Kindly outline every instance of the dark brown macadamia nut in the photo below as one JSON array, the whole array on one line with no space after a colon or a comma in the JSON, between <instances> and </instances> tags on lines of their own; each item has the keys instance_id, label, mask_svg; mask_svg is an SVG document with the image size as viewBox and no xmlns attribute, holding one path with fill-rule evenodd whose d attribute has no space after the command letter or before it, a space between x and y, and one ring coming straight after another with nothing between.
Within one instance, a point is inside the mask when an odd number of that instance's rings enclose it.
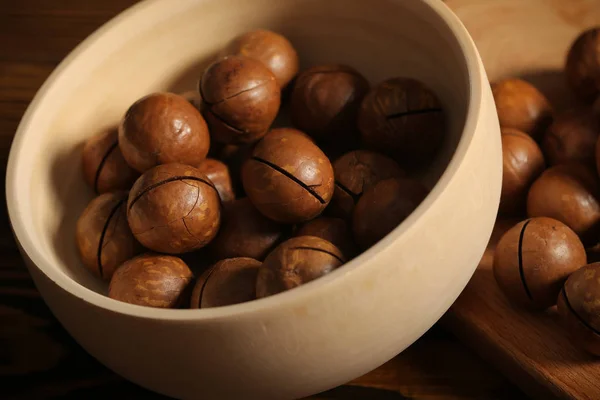
<instances>
[{"instance_id":1,"label":"dark brown macadamia nut","mask_svg":"<svg viewBox=\"0 0 600 400\"><path fill-rule=\"evenodd\" d=\"M574 272L567 280L558 298L557 307L562 323L569 333L574 343L578 346L592 354L600 356L600 263L594 263L585 266Z\"/></svg>"},{"instance_id":2,"label":"dark brown macadamia nut","mask_svg":"<svg viewBox=\"0 0 600 400\"><path fill-rule=\"evenodd\" d=\"M242 258L232 258L221 260L202 274L198 279L194 287L191 298L191 308L210 308L231 305L250 301L256 299L256 284L259 268L262 264L261 262L251 258L240 257Z\"/></svg>"},{"instance_id":3,"label":"dark brown macadamia nut","mask_svg":"<svg viewBox=\"0 0 600 400\"><path fill-rule=\"evenodd\" d=\"M353 231L356 242L364 249L369 248L388 234L410 215L427 196L428 191L420 182L407 178L391 178L380 182L365 191L354 208L353 217Z\"/></svg>"},{"instance_id":4,"label":"dark brown macadamia nut","mask_svg":"<svg viewBox=\"0 0 600 400\"><path fill-rule=\"evenodd\" d=\"M350 260L357 252L356 244L353 239L351 228L347 221L340 218L324 217L320 217L306 223L296 232L295 236L313 236L321 238L330 242L337 247L338 247L344 256L344 260Z\"/></svg>"},{"instance_id":5,"label":"dark brown macadamia nut","mask_svg":"<svg viewBox=\"0 0 600 400\"><path fill-rule=\"evenodd\" d=\"M580 162L591 166L595 165L595 147L600 135L600 118L594 115L591 110L585 109L573 109L557 115L545 135L542 142L542 148L549 164L552 165L563 164L573 162Z\"/></svg>"},{"instance_id":6,"label":"dark brown macadamia nut","mask_svg":"<svg viewBox=\"0 0 600 400\"><path fill-rule=\"evenodd\" d=\"M171 256L147 253L134 258L126 262L116 270L110 282L108 296L113 299L132 304L143 306L159 308L178 308L186 304L189 300L189 289L194 276L188 266L179 258Z\"/></svg>"},{"instance_id":7,"label":"dark brown macadamia nut","mask_svg":"<svg viewBox=\"0 0 600 400\"><path fill-rule=\"evenodd\" d=\"M600 94L592 106L592 111L596 117L600 119Z\"/></svg>"},{"instance_id":8,"label":"dark brown macadamia nut","mask_svg":"<svg viewBox=\"0 0 600 400\"><path fill-rule=\"evenodd\" d=\"M312 67L300 73L295 82L291 97L291 119L294 126L310 135L318 141L341 146L350 144L355 145L358 141L358 133L356 129L356 123L357 113L362 100L369 90L369 83L361 74L351 67L344 65L331 64Z\"/></svg>"},{"instance_id":9,"label":"dark brown macadamia nut","mask_svg":"<svg viewBox=\"0 0 600 400\"><path fill-rule=\"evenodd\" d=\"M119 191L100 195L90 202L79 218L76 228L76 240L80 256L86 268L104 280L110 280L116 268L129 259L141 252L142 248L133 235L127 223L126 212L127 192Z\"/></svg>"},{"instance_id":10,"label":"dark brown macadamia nut","mask_svg":"<svg viewBox=\"0 0 600 400\"><path fill-rule=\"evenodd\" d=\"M333 166L334 170L335 184L334 194L328 209L330 215L342 218L351 218L354 207L363 192L375 184L384 179L404 177L406 174L395 161L388 157L378 153L366 150L357 150L345 154L334 162Z\"/></svg>"},{"instance_id":11,"label":"dark brown macadamia nut","mask_svg":"<svg viewBox=\"0 0 600 400\"><path fill-rule=\"evenodd\" d=\"M345 263L345 259L338 248L326 240L311 236L301 236L292 238L282 243L269 254L260 268L256 283L256 294L258 298L270 296L294 288L323 276Z\"/></svg>"},{"instance_id":12,"label":"dark brown macadamia nut","mask_svg":"<svg viewBox=\"0 0 600 400\"><path fill-rule=\"evenodd\" d=\"M600 176L600 137L599 139L596 143L595 148L595 161L596 171ZM600 112L598 115L599 121L600 119Z\"/></svg>"},{"instance_id":13,"label":"dark brown macadamia nut","mask_svg":"<svg viewBox=\"0 0 600 400\"><path fill-rule=\"evenodd\" d=\"M163 253L178 254L199 249L207 245L217 234L220 224L220 202L218 193L209 179L195 168L180 164L165 164L153 168L142 175L136 182L130 192L127 207L127 218L134 235L143 245L152 250Z\"/></svg>"},{"instance_id":14,"label":"dark brown macadamia nut","mask_svg":"<svg viewBox=\"0 0 600 400\"><path fill-rule=\"evenodd\" d=\"M528 134L536 140L540 139L551 121L553 112L552 107L547 99L539 90L529 83L519 79L512 78L494 82L491 86L501 127L516 129Z\"/></svg>"},{"instance_id":15,"label":"dark brown macadamia nut","mask_svg":"<svg viewBox=\"0 0 600 400\"><path fill-rule=\"evenodd\" d=\"M107 130L89 139L84 146L82 154L82 162L84 177L89 186L98 194L108 192L122 190L129 190L135 181L139 177L139 173L128 165L124 158L118 145L118 130Z\"/></svg>"},{"instance_id":16,"label":"dark brown macadamia nut","mask_svg":"<svg viewBox=\"0 0 600 400\"><path fill-rule=\"evenodd\" d=\"M543 172L530 188L527 201L527 212L529 217L539 217L543 216L556 219L564 223L576 232L587 245L591 239L597 241L598 226L600 222L600 184L596 175L592 169L580 164L562 164L550 168Z\"/></svg>"},{"instance_id":17,"label":"dark brown macadamia nut","mask_svg":"<svg viewBox=\"0 0 600 400\"><path fill-rule=\"evenodd\" d=\"M586 102L591 103L600 95L600 27L595 27L584 32L574 41L567 57L565 72L570 86L579 97Z\"/></svg>"},{"instance_id":18,"label":"dark brown macadamia nut","mask_svg":"<svg viewBox=\"0 0 600 400\"><path fill-rule=\"evenodd\" d=\"M545 169L546 165L542 152L536 142L528 135L520 131L508 128L502 128L503 171L502 186L500 204L500 212L505 215L518 215L525 214L527 194L530 187L533 183Z\"/></svg>"},{"instance_id":19,"label":"dark brown macadamia nut","mask_svg":"<svg viewBox=\"0 0 600 400\"><path fill-rule=\"evenodd\" d=\"M172 163L180 163L190 165L197 165L205 159L210 146L210 139L207 125L199 111L187 100L183 97L172 93L154 93L135 102L127 111L119 127L119 145L124 157L128 164L139 172L143 172L157 165Z\"/></svg>"},{"instance_id":20,"label":"dark brown macadamia nut","mask_svg":"<svg viewBox=\"0 0 600 400\"><path fill-rule=\"evenodd\" d=\"M526 220L519 223L505 233L500 240L496 248L493 265L494 274L496 281L503 292L512 302L529 308L542 310L554 305L563 284L570 274L587 263L585 249L577 235L567 226L559 221L549 218L541 217Z\"/></svg>"},{"instance_id":21,"label":"dark brown macadamia nut","mask_svg":"<svg viewBox=\"0 0 600 400\"><path fill-rule=\"evenodd\" d=\"M328 158L314 143L310 138L303 133L291 128L280 128L270 131L254 148L251 157L247 159L242 168L242 180L246 193L256 208L267 217L282 223L295 223L304 222L314 218L322 212L329 203L332 197L334 188L333 168Z\"/></svg>"},{"instance_id":22,"label":"dark brown macadamia nut","mask_svg":"<svg viewBox=\"0 0 600 400\"><path fill-rule=\"evenodd\" d=\"M284 226L267 218L254 207L248 198L243 198L223 205L222 222L219 232L210 245L213 256L218 260L227 258L246 257L263 260L269 251L275 246L282 236Z\"/></svg>"},{"instance_id":23,"label":"dark brown macadamia nut","mask_svg":"<svg viewBox=\"0 0 600 400\"><path fill-rule=\"evenodd\" d=\"M272 31L259 29L242 34L229 43L221 53L222 56L237 55L246 56L257 60L263 63L274 75L280 88L284 88L293 78L298 73L299 65L299 59L296 51L290 42L283 36Z\"/></svg>"},{"instance_id":24,"label":"dark brown macadamia nut","mask_svg":"<svg viewBox=\"0 0 600 400\"><path fill-rule=\"evenodd\" d=\"M430 165L442 146L446 132L446 123L443 109L436 95L422 83L414 79L406 78L392 78L381 83L373 89L369 93L362 102L358 116L358 125L363 142L368 148L391 155L402 167L409 169L416 169Z\"/></svg>"},{"instance_id":25,"label":"dark brown macadamia nut","mask_svg":"<svg viewBox=\"0 0 600 400\"><path fill-rule=\"evenodd\" d=\"M242 166L247 159L252 156L253 145L246 145L242 146L236 145L226 145L218 152L218 159L225 163L229 167L230 174L235 192L238 197L243 197L245 193L241 180L241 172Z\"/></svg>"},{"instance_id":26,"label":"dark brown macadamia nut","mask_svg":"<svg viewBox=\"0 0 600 400\"><path fill-rule=\"evenodd\" d=\"M210 158L208 158L199 165L197 169L203 174L211 180L219 194L220 198L223 203L235 200L235 193L229 169L226 164L218 160Z\"/></svg>"},{"instance_id":27,"label":"dark brown macadamia nut","mask_svg":"<svg viewBox=\"0 0 600 400\"><path fill-rule=\"evenodd\" d=\"M243 144L255 142L266 134L277 115L280 105L280 89L276 79L272 72L261 62L249 57L233 55L218 60L206 69L200 83L200 91L203 101L204 114L210 129L211 135L214 140L226 144Z\"/></svg>"}]
</instances>

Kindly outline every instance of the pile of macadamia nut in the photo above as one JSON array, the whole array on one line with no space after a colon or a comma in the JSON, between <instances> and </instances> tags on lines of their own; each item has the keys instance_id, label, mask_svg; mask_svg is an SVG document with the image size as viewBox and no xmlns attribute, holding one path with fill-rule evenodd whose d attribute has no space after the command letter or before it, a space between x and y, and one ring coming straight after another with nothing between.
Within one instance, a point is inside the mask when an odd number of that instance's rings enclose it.
<instances>
[{"instance_id":1,"label":"pile of macadamia nut","mask_svg":"<svg viewBox=\"0 0 600 400\"><path fill-rule=\"evenodd\" d=\"M502 130L503 162L503 181L499 214L514 217L525 216L529 217L507 231L498 243L494 258L494 275L499 286L509 299L518 305L535 310L544 310L556 304L562 321L576 343L593 354L600 355L600 262L600 246L600 27L584 32L576 39L566 57L565 78L581 104L568 110L557 112L543 94L530 84L518 79L508 79L493 83L492 87Z\"/></svg>"},{"instance_id":2,"label":"pile of macadamia nut","mask_svg":"<svg viewBox=\"0 0 600 400\"><path fill-rule=\"evenodd\" d=\"M366 78L351 66L334 64L313 66L299 73L299 57L288 39L268 30L256 30L233 39L214 62L201 74L197 91L185 96L167 92L149 94L129 106L118 128L89 139L83 150L83 173L88 184L98 195L85 209L77 222L76 237L81 260L87 269L108 283L108 297L128 303L159 308L207 308L235 304L284 292L328 274L380 240L412 213L429 192L415 177L431 165L446 138L446 119L438 97L422 83L409 77L392 77L372 88ZM291 126L273 127L274 121L285 107L291 116Z\"/></svg>"}]
</instances>

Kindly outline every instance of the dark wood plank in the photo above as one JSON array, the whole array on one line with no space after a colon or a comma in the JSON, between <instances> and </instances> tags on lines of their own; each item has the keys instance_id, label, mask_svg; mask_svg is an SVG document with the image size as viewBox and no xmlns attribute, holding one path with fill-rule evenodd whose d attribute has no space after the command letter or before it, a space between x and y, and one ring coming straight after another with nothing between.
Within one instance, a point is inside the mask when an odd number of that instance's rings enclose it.
<instances>
[{"instance_id":1,"label":"dark wood plank","mask_svg":"<svg viewBox=\"0 0 600 400\"><path fill-rule=\"evenodd\" d=\"M79 399L84 398L164 398L125 381L98 363L75 343L56 321L39 296L20 258L10 231L6 210L3 206L0 210L0 398L28 399L51 398ZM21 0L3 2L0 13L0 167L1 187L4 191L5 165L12 138L22 115L37 90L54 68L72 48L108 19L135 2L134 0ZM412 398L417 399L519 399L523 395L452 336L436 327L401 355L374 371L348 384L313 397L315 399L352 399L357 398L390 399Z\"/></svg>"}]
</instances>

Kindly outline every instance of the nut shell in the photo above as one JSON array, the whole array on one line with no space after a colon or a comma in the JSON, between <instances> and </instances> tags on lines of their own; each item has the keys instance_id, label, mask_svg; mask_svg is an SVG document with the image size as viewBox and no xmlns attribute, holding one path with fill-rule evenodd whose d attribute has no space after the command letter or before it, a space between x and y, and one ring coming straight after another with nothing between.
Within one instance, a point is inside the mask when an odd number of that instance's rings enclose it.
<instances>
[{"instance_id":1,"label":"nut shell","mask_svg":"<svg viewBox=\"0 0 600 400\"><path fill-rule=\"evenodd\" d=\"M583 267L572 274L567 280L558 298L557 306L561 321L576 344L594 355L600 355L600 263L594 263Z\"/></svg>"},{"instance_id":2,"label":"nut shell","mask_svg":"<svg viewBox=\"0 0 600 400\"><path fill-rule=\"evenodd\" d=\"M172 163L180 163L190 165L197 165L205 159L210 146L210 139L206 122L198 110L187 100L183 97L172 93L154 93L135 102L127 111L119 127L119 145L124 157L128 164L139 172L143 172L157 165Z\"/></svg>"},{"instance_id":3,"label":"nut shell","mask_svg":"<svg viewBox=\"0 0 600 400\"><path fill-rule=\"evenodd\" d=\"M298 72L299 68L299 61L297 53L292 44L283 36L270 30L259 29L242 34L230 42L221 53L222 56L233 55L240 55L249 57L257 60L263 63L274 75L280 88L284 88Z\"/></svg>"},{"instance_id":4,"label":"nut shell","mask_svg":"<svg viewBox=\"0 0 600 400\"><path fill-rule=\"evenodd\" d=\"M259 260L264 259L268 253L282 237L283 229L282 225L262 215L252 204L248 198L242 198L224 205L222 215L222 223L219 232L210 245L213 256L218 260L228 258L247 257Z\"/></svg>"},{"instance_id":5,"label":"nut shell","mask_svg":"<svg viewBox=\"0 0 600 400\"><path fill-rule=\"evenodd\" d=\"M367 249L379 241L394 229L415 210L428 194L428 190L420 183L414 180L406 178L393 178L381 181L364 192L354 209L353 216L353 231L355 239L362 249Z\"/></svg>"},{"instance_id":6,"label":"nut shell","mask_svg":"<svg viewBox=\"0 0 600 400\"><path fill-rule=\"evenodd\" d=\"M502 132L503 166L503 174L500 204L500 212L505 215L520 215L525 214L527 194L529 189L534 182L546 168L544 157L537 143L528 135L520 131L503 127Z\"/></svg>"},{"instance_id":7,"label":"nut shell","mask_svg":"<svg viewBox=\"0 0 600 400\"><path fill-rule=\"evenodd\" d=\"M547 160L550 165L564 164L574 162L578 162L593 166L595 162L596 144L600 135L600 118L596 117L589 109L573 109L556 116L553 122L544 136L542 143L542 147Z\"/></svg>"},{"instance_id":8,"label":"nut shell","mask_svg":"<svg viewBox=\"0 0 600 400\"><path fill-rule=\"evenodd\" d=\"M267 217L282 223L297 223L307 221L319 215L329 203L333 195L334 186L333 169L328 158L313 142L310 138L303 133L294 129L285 128L271 130L254 148L251 157L247 159L242 168L242 180L245 191L256 208Z\"/></svg>"},{"instance_id":9,"label":"nut shell","mask_svg":"<svg viewBox=\"0 0 600 400\"><path fill-rule=\"evenodd\" d=\"M78 219L76 230L77 245L81 259L88 270L104 280L110 280L117 267L142 251L142 247L135 239L127 223L126 212L127 192L121 191L102 194L91 201Z\"/></svg>"},{"instance_id":10,"label":"nut shell","mask_svg":"<svg viewBox=\"0 0 600 400\"><path fill-rule=\"evenodd\" d=\"M600 222L600 205L599 200L600 184L594 171L580 164L564 164L552 167L543 172L530 188L527 201L527 212L529 217L539 217L543 216L556 219L566 224L578 234L586 244L591 240L597 241L598 226Z\"/></svg>"},{"instance_id":11,"label":"nut shell","mask_svg":"<svg viewBox=\"0 0 600 400\"><path fill-rule=\"evenodd\" d=\"M278 113L280 105L280 89L275 77L271 71L259 61L249 57L233 55L221 59L209 66L203 75L200 84L200 92L203 99L203 108L213 139L224 144L242 144L255 142L266 134Z\"/></svg>"},{"instance_id":12,"label":"nut shell","mask_svg":"<svg viewBox=\"0 0 600 400\"><path fill-rule=\"evenodd\" d=\"M446 123L443 110L438 98L429 88L419 81L408 78L392 78L381 83L369 92L362 102L358 116L358 125L363 142L368 148L391 155L403 168L416 169L429 165L438 153L443 143L446 132Z\"/></svg>"},{"instance_id":13,"label":"nut shell","mask_svg":"<svg viewBox=\"0 0 600 400\"><path fill-rule=\"evenodd\" d=\"M357 150L345 154L334 162L333 166L335 181L335 188L333 197L328 209L329 214L341 218L351 218L355 204L365 190L382 180L392 178L398 178L406 176L406 174L395 161L384 155L374 152L366 150Z\"/></svg>"},{"instance_id":14,"label":"nut shell","mask_svg":"<svg viewBox=\"0 0 600 400\"><path fill-rule=\"evenodd\" d=\"M203 174L210 179L218 193L222 203L223 203L235 200L235 193L231 177L228 166L219 160L208 158L198 166L198 170Z\"/></svg>"},{"instance_id":15,"label":"nut shell","mask_svg":"<svg viewBox=\"0 0 600 400\"><path fill-rule=\"evenodd\" d=\"M342 265L345 261L341 252L336 246L323 239L311 236L301 236L292 238L281 244L272 252L268 255L259 271L256 284L256 294L259 299L292 289L323 276Z\"/></svg>"},{"instance_id":16,"label":"nut shell","mask_svg":"<svg viewBox=\"0 0 600 400\"><path fill-rule=\"evenodd\" d=\"M344 256L345 260L350 260L357 252L356 245L352 235L351 226L342 218L320 217L306 223L297 231L295 236L313 236L321 238L328 241L337 247L341 251Z\"/></svg>"},{"instance_id":17,"label":"nut shell","mask_svg":"<svg viewBox=\"0 0 600 400\"><path fill-rule=\"evenodd\" d=\"M568 82L576 94L583 100L589 103L593 102L600 94L600 27L596 27L583 32L574 42L568 53L565 70Z\"/></svg>"},{"instance_id":18,"label":"nut shell","mask_svg":"<svg viewBox=\"0 0 600 400\"><path fill-rule=\"evenodd\" d=\"M82 164L84 177L89 186L98 194L121 190L129 190L135 181L139 177L139 173L127 164L118 145L118 132L116 129L103 132L89 139L84 146L82 153Z\"/></svg>"},{"instance_id":19,"label":"nut shell","mask_svg":"<svg viewBox=\"0 0 600 400\"><path fill-rule=\"evenodd\" d=\"M189 301L188 295L193 276L192 272L184 262L177 257L147 253L139 256L128 261L116 270L109 284L108 297L113 299L132 304L158 308L177 308Z\"/></svg>"},{"instance_id":20,"label":"nut shell","mask_svg":"<svg viewBox=\"0 0 600 400\"><path fill-rule=\"evenodd\" d=\"M295 82L291 97L291 119L294 126L307 133L318 141L333 143L338 146L358 143L358 133L356 129L356 118L361 102L369 89L369 83L361 74L354 69L345 65L331 64L312 67L300 73Z\"/></svg>"},{"instance_id":21,"label":"nut shell","mask_svg":"<svg viewBox=\"0 0 600 400\"><path fill-rule=\"evenodd\" d=\"M216 235L220 225L220 202L218 193L209 179L195 168L180 164L165 164L153 168L142 175L135 183L129 195L127 217L130 226L135 236L143 245L152 250L163 253L178 254L199 249L207 245Z\"/></svg>"},{"instance_id":22,"label":"nut shell","mask_svg":"<svg viewBox=\"0 0 600 400\"><path fill-rule=\"evenodd\" d=\"M256 299L256 283L259 269L262 263L253 258L231 258L219 261L213 266L204 272L198 279L192 292L191 301L191 308L208 308L224 306L241 303Z\"/></svg>"},{"instance_id":23,"label":"nut shell","mask_svg":"<svg viewBox=\"0 0 600 400\"><path fill-rule=\"evenodd\" d=\"M550 123L552 119L552 108L546 97L537 89L529 83L519 79L506 79L493 83L491 85L501 127L516 129L531 135L536 140L540 139L543 134Z\"/></svg>"},{"instance_id":24,"label":"nut shell","mask_svg":"<svg viewBox=\"0 0 600 400\"><path fill-rule=\"evenodd\" d=\"M569 275L587 263L585 250L577 235L567 226L559 221L549 218L541 217L522 221L506 232L499 241L495 251L493 267L496 281L503 292L514 303L532 309L542 310L554 305L563 284Z\"/></svg>"}]
</instances>

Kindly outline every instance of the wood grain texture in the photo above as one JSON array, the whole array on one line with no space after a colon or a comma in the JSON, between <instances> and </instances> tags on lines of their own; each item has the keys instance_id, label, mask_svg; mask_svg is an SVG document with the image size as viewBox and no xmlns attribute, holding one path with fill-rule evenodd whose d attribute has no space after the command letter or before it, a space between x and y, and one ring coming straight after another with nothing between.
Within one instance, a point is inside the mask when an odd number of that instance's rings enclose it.
<instances>
[{"instance_id":1,"label":"wood grain texture","mask_svg":"<svg viewBox=\"0 0 600 400\"><path fill-rule=\"evenodd\" d=\"M477 271L468 286L442 321L446 326L481 355L495 365L529 394L537 398L600 399L600 359L589 356L572 345L558 322L555 309L536 314L525 312L515 308L506 300L495 283L492 270L493 250L500 234L518 221L498 221L494 235ZM566 54L572 42L580 32L592 26L600 25L600 0L494 0L447 0L449 4L462 20L477 44L491 81L512 76L520 77L535 85L548 96L558 112L577 105L577 101L567 87L563 71Z\"/></svg>"},{"instance_id":2,"label":"wood grain texture","mask_svg":"<svg viewBox=\"0 0 600 400\"><path fill-rule=\"evenodd\" d=\"M6 207L0 208L0 399L83 398L163 398L124 380L102 366L77 345L56 321L38 294L20 257L10 231ZM0 174L3 191L7 156L14 133L25 109L46 78L71 49L103 23L135 2L134 0L17 0L2 2L0 9ZM448 333L438 327L434 328L402 354L376 370L344 386L317 395L312 399L500 399L521 399L524 395Z\"/></svg>"}]
</instances>

